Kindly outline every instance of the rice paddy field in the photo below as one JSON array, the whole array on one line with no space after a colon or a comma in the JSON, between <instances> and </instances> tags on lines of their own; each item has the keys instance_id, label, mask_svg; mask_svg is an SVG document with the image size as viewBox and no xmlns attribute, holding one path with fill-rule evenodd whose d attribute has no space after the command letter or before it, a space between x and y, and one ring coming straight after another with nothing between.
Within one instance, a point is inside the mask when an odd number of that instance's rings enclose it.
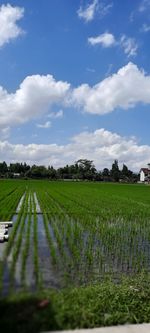
<instances>
[{"instance_id":1,"label":"rice paddy field","mask_svg":"<svg viewBox=\"0 0 150 333\"><path fill-rule=\"evenodd\" d=\"M13 227L9 227L9 241L0 243L0 291L1 295L0 312L5 313L3 306L7 301L7 312L15 294L15 302L20 302L20 296L23 301L29 296L35 297L36 307L45 297L47 301L46 312L50 311L51 304L49 299L53 300L55 321L51 322L46 318L39 327L53 329L99 326L125 322L138 322L150 320L150 295L148 286L149 282L150 262L150 186L140 185L76 182L63 182L33 181L16 180L12 181L0 180L0 222L13 220ZM132 307L136 302L136 306L130 314L130 306L126 305L132 296ZM114 302L116 295L120 295L116 300L115 305L110 304L110 298ZM16 332L23 331L22 326L16 326ZM124 310L118 310L122 301L125 306ZM149 306L144 318L141 312L144 303L144 313ZM87 309L88 300L93 302L91 306ZM43 317L43 313L35 321L39 323L39 318ZM142 304L140 297L145 297ZM119 314L114 317L115 310ZM81 313L84 307L83 319ZM99 310L94 309L96 304ZM138 308L141 301L141 309Z\"/></svg>"}]
</instances>

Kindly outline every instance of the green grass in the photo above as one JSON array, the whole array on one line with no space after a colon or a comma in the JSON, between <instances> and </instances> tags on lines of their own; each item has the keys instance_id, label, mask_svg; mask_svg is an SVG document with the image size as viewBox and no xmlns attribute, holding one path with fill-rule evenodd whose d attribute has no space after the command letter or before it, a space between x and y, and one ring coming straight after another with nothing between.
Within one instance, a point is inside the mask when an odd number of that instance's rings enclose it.
<instances>
[{"instance_id":1,"label":"green grass","mask_svg":"<svg viewBox=\"0 0 150 333\"><path fill-rule=\"evenodd\" d=\"M149 285L150 281L150 277L141 275L136 279L125 279L119 284L113 284L111 281L107 280L99 285L69 289L59 292L52 290L47 290L36 294L22 294L12 295L8 298L2 299L0 301L1 323L1 330L5 332L12 332L12 326L15 333L36 332L55 330L82 328L89 328L122 324L149 322L150 320L150 290Z\"/></svg>"}]
</instances>

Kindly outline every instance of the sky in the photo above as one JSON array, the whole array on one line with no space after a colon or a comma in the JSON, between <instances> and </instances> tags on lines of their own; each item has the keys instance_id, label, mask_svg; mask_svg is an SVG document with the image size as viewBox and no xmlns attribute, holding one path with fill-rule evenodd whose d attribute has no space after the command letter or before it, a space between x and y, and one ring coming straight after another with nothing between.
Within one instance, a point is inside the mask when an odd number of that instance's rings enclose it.
<instances>
[{"instance_id":1,"label":"sky","mask_svg":"<svg viewBox=\"0 0 150 333\"><path fill-rule=\"evenodd\" d=\"M138 172L141 167L146 167L150 160L150 61L150 0L128 0L124 1L114 0L23 0L7 1L3 0L0 4L0 161L13 162L25 162L30 164L47 165L52 165L56 168L73 163L82 157L93 161L97 169L101 170L106 167L111 168L113 161L117 159L121 168L124 162L131 170Z\"/></svg>"}]
</instances>

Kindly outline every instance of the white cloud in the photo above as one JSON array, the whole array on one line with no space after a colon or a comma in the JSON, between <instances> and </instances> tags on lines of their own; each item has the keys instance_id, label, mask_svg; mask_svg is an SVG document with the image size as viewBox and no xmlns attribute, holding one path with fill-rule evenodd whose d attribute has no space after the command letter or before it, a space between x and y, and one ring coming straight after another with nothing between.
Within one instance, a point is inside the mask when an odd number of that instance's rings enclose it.
<instances>
[{"instance_id":1,"label":"white cloud","mask_svg":"<svg viewBox=\"0 0 150 333\"><path fill-rule=\"evenodd\" d=\"M27 77L21 84L18 90L14 93L9 93L2 87L0 87L0 128L16 126L46 114L50 117L50 109L54 106L79 108L83 111L90 113L102 115L113 111L117 108L128 109L139 103L150 104L150 76L147 75L134 64L130 62L127 65L119 69L117 73L109 76L95 85L91 87L87 84L82 84L76 88L71 87L70 84L62 81L57 81L50 75L45 76L35 75ZM62 109L57 112L52 112L51 118L58 118L63 116Z\"/></svg>"},{"instance_id":2,"label":"white cloud","mask_svg":"<svg viewBox=\"0 0 150 333\"><path fill-rule=\"evenodd\" d=\"M25 161L30 164L43 164L47 165L51 164L57 167L63 166L66 164L70 164L81 158L86 158L94 161L94 163L98 169L102 169L106 167L110 168L114 159L118 159L121 164L126 163L131 170L139 171L140 167L146 166L149 161L150 151L150 146L146 145L139 145L136 139L132 137L130 138L122 137L119 135L106 130L102 128L92 132L83 132L71 139L70 143L65 145L49 144L31 144L27 145L17 144L12 144L6 141L0 141L0 151L1 161L5 160L8 162Z\"/></svg>"},{"instance_id":3,"label":"white cloud","mask_svg":"<svg viewBox=\"0 0 150 333\"><path fill-rule=\"evenodd\" d=\"M135 39L134 38L130 38L124 35L121 37L120 44L123 49L125 53L128 57L132 56L136 56L137 54L138 45Z\"/></svg>"},{"instance_id":4,"label":"white cloud","mask_svg":"<svg viewBox=\"0 0 150 333\"><path fill-rule=\"evenodd\" d=\"M41 115L49 111L49 108L54 104L63 104L70 86L67 82L57 81L50 75L45 76L35 75L26 77L24 81L21 84L18 90L14 93L10 94L0 86L0 127L4 126L4 127L12 125L11 126L27 122L31 119Z\"/></svg>"},{"instance_id":5,"label":"white cloud","mask_svg":"<svg viewBox=\"0 0 150 333\"><path fill-rule=\"evenodd\" d=\"M107 48L115 45L116 42L115 39L114 35L110 33L106 32L96 37L90 37L88 38L88 42L93 46L99 44L100 44L105 48Z\"/></svg>"},{"instance_id":6,"label":"white cloud","mask_svg":"<svg viewBox=\"0 0 150 333\"><path fill-rule=\"evenodd\" d=\"M62 109L57 112L51 112L48 116L49 118L56 119L64 117L63 116L63 110Z\"/></svg>"},{"instance_id":7,"label":"white cloud","mask_svg":"<svg viewBox=\"0 0 150 333\"><path fill-rule=\"evenodd\" d=\"M88 22L93 20L96 12L98 8L98 2L100 1L96 0L92 0L94 1L92 3L87 5L86 8L80 7L78 11L77 10L78 17L84 20L86 21L84 22Z\"/></svg>"},{"instance_id":8,"label":"white cloud","mask_svg":"<svg viewBox=\"0 0 150 333\"><path fill-rule=\"evenodd\" d=\"M36 125L39 129L40 128L46 129L51 127L51 123L52 122L48 121L43 124L38 124Z\"/></svg>"},{"instance_id":9,"label":"white cloud","mask_svg":"<svg viewBox=\"0 0 150 333\"><path fill-rule=\"evenodd\" d=\"M138 45L135 39L130 37L125 36L127 35L122 35L121 39L120 40L116 40L115 36L111 33L106 32L104 33L99 35L95 37L89 37L87 42L93 46L97 45L101 45L102 47L107 48L114 46L121 46L121 47L126 55L128 56L126 57L136 56L138 47ZM145 26L145 30L147 28L149 28Z\"/></svg>"},{"instance_id":10,"label":"white cloud","mask_svg":"<svg viewBox=\"0 0 150 333\"><path fill-rule=\"evenodd\" d=\"M72 94L73 104L87 112L100 115L108 113L113 111L117 108L128 109L135 106L137 103L141 103L150 104L150 76L146 76L143 70L139 70L137 66L130 62L126 66L122 67L116 74L114 74L95 85L96 86L91 87L87 84L83 84L74 90Z\"/></svg>"},{"instance_id":11,"label":"white cloud","mask_svg":"<svg viewBox=\"0 0 150 333\"><path fill-rule=\"evenodd\" d=\"M24 13L24 8L16 7L14 7L9 4L5 5L4 4L0 6L0 47L7 43L11 40L16 38L23 33L22 29L17 25L17 21L21 19L23 17Z\"/></svg>"},{"instance_id":12,"label":"white cloud","mask_svg":"<svg viewBox=\"0 0 150 333\"><path fill-rule=\"evenodd\" d=\"M142 32L149 32L150 30L150 25L144 24L143 25L141 29Z\"/></svg>"},{"instance_id":13,"label":"white cloud","mask_svg":"<svg viewBox=\"0 0 150 333\"><path fill-rule=\"evenodd\" d=\"M107 4L102 1L100 1L98 11L100 15L100 17L103 17L108 14L110 10L113 6L113 2L111 2L108 4Z\"/></svg>"},{"instance_id":14,"label":"white cloud","mask_svg":"<svg viewBox=\"0 0 150 333\"><path fill-rule=\"evenodd\" d=\"M149 6L150 8L150 0L142 0L140 4L138 10L139 8L139 12L141 12L141 13L147 10L148 8Z\"/></svg>"},{"instance_id":15,"label":"white cloud","mask_svg":"<svg viewBox=\"0 0 150 333\"><path fill-rule=\"evenodd\" d=\"M87 6L85 7L80 6L79 10L77 12L79 18L84 20L85 22L89 22L93 20L95 17L97 13L101 18L108 14L110 10L113 6L113 2L107 4L107 2L106 1L98 0L93 0L93 2L89 2Z\"/></svg>"}]
</instances>

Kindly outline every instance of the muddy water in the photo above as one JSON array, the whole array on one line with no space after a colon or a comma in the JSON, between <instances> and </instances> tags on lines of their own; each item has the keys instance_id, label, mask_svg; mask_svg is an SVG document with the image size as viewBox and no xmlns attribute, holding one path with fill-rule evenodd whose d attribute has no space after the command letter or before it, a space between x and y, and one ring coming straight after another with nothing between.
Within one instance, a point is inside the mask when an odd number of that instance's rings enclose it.
<instances>
[{"instance_id":1,"label":"muddy water","mask_svg":"<svg viewBox=\"0 0 150 333\"><path fill-rule=\"evenodd\" d=\"M24 193L20 200L16 210L16 213L19 213L22 207L22 206L26 193Z\"/></svg>"},{"instance_id":2,"label":"muddy water","mask_svg":"<svg viewBox=\"0 0 150 333\"><path fill-rule=\"evenodd\" d=\"M56 273L52 264L51 256L50 255L50 251L46 238L45 230L43 220L43 216L41 215L37 215L38 221L38 253L39 265L40 275L41 273L43 287L52 287L57 288L60 286L60 282L59 278Z\"/></svg>"},{"instance_id":3,"label":"muddy water","mask_svg":"<svg viewBox=\"0 0 150 333\"><path fill-rule=\"evenodd\" d=\"M7 294L9 290L10 284L10 269L13 259L13 251L11 250L9 254L5 260L4 264L3 277L3 294ZM17 233L14 240L14 245L18 236L20 231L21 223L21 221L18 227ZM15 225L18 216L19 215L15 214L12 219ZM4 254L7 245L6 242L0 245L2 245L4 244L4 248L3 253ZM13 231L13 227L12 227L10 228L9 229L9 234ZM12 247L13 249L13 246Z\"/></svg>"},{"instance_id":4,"label":"muddy water","mask_svg":"<svg viewBox=\"0 0 150 333\"><path fill-rule=\"evenodd\" d=\"M36 212L37 214L41 213L40 205L39 204L36 193L34 192L33 196L34 194L34 200L36 208Z\"/></svg>"},{"instance_id":5,"label":"muddy water","mask_svg":"<svg viewBox=\"0 0 150 333\"><path fill-rule=\"evenodd\" d=\"M22 238L22 242L21 247L17 261L15 269L15 289L18 289L22 287L21 275L22 261L22 257L26 242L26 234L28 225L28 221L29 217L28 215L25 220L24 230L23 231L24 237ZM30 268L29 273L27 275L30 275L26 279L30 281L30 285L32 280L30 277L31 267ZM30 230L32 230L32 225L32 221L31 219L31 224L30 228L31 228ZM30 252L30 244L29 246L29 254ZM26 271L28 265L26 263ZM31 234L32 236L32 231ZM33 266L33 262L32 265ZM33 267L31 268L33 269ZM26 273L25 276L26 277Z\"/></svg>"},{"instance_id":6,"label":"muddy water","mask_svg":"<svg viewBox=\"0 0 150 333\"><path fill-rule=\"evenodd\" d=\"M26 269L25 280L25 284L30 290L34 290L35 288L35 283L34 270L34 266L33 249L33 222L34 224L33 216L31 217L30 236L30 241L28 257L26 262L26 266L25 271Z\"/></svg>"},{"instance_id":7,"label":"muddy water","mask_svg":"<svg viewBox=\"0 0 150 333\"><path fill-rule=\"evenodd\" d=\"M53 244L53 245L55 249L57 257L58 256L60 255L59 252L57 241L55 236L53 228L51 223L48 223L48 227L49 231Z\"/></svg>"}]
</instances>

